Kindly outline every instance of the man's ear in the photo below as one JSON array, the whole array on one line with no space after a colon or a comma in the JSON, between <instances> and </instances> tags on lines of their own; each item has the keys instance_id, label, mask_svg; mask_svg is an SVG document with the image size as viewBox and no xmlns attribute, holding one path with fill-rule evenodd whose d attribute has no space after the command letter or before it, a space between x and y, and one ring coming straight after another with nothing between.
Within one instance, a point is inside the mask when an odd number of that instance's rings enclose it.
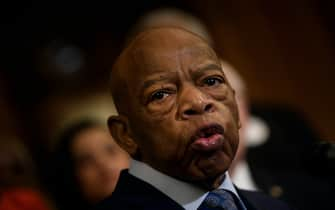
<instances>
[{"instance_id":1,"label":"man's ear","mask_svg":"<svg viewBox=\"0 0 335 210\"><path fill-rule=\"evenodd\" d=\"M108 124L109 130L111 134L117 143L126 151L132 156L135 156L136 152L137 152L138 146L131 136L130 131L129 124L127 118L123 116L119 115L117 116L112 116L108 118Z\"/></svg>"}]
</instances>

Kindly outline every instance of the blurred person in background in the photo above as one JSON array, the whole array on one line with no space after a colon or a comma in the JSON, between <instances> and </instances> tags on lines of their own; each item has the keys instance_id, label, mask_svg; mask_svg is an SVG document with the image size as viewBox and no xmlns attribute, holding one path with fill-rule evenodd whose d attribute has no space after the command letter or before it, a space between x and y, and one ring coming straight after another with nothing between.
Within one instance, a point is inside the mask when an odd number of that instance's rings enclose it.
<instances>
[{"instance_id":1,"label":"blurred person in background","mask_svg":"<svg viewBox=\"0 0 335 210\"><path fill-rule=\"evenodd\" d=\"M247 91L245 82L241 76L232 65L227 62L222 60L221 62L221 66L226 75L235 91L235 97L236 99L242 126L239 132L240 137L240 141L236 156L234 160L230 169L230 173L233 181L236 185L242 189L253 190L259 190L252 176L249 165L246 159L247 148L248 140L247 133L250 128L250 117L249 103L247 95Z\"/></svg>"},{"instance_id":2,"label":"blurred person in background","mask_svg":"<svg viewBox=\"0 0 335 210\"><path fill-rule=\"evenodd\" d=\"M51 159L49 181L51 192L60 210L71 209L89 209L94 204L109 195L113 192L119 176L119 172L123 169L127 168L129 164L129 159L128 154L119 147L107 130L106 126L94 120L88 119L83 119L65 128L61 134L54 151Z\"/></svg>"},{"instance_id":3,"label":"blurred person in background","mask_svg":"<svg viewBox=\"0 0 335 210\"><path fill-rule=\"evenodd\" d=\"M51 209L49 203L43 195L38 184L35 172L35 167L32 158L24 144L16 138L5 136L1 136L0 141L0 210L47 210Z\"/></svg>"},{"instance_id":4,"label":"blurred person in background","mask_svg":"<svg viewBox=\"0 0 335 210\"><path fill-rule=\"evenodd\" d=\"M236 98L239 110L240 119L243 126L240 130L240 144L237 153L230 170L233 182L239 187L243 189L256 190L260 190L265 192L273 197L278 198L287 202L299 209L333 209L332 207L326 204L334 195L334 189L330 181L325 179L316 171L319 167L311 166L315 161L316 154L313 154L313 142L315 145L317 137L313 130L299 113L291 110L285 107L268 105L264 107L260 106L250 110L246 84L243 79L232 65L226 62L222 61L222 68L234 88L236 92ZM321 208L319 203L326 203Z\"/></svg>"}]
</instances>

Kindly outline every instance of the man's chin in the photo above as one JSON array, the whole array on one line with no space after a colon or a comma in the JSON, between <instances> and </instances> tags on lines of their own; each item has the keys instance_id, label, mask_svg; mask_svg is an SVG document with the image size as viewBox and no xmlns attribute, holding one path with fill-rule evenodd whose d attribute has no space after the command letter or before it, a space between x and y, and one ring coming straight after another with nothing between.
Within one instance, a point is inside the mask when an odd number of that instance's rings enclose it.
<instances>
[{"instance_id":1,"label":"man's chin","mask_svg":"<svg viewBox=\"0 0 335 210\"><path fill-rule=\"evenodd\" d=\"M196 162L195 164L199 171L202 171L205 176L208 177L216 177L219 175L223 174L228 168L231 163L231 159L223 152L221 151L217 151L207 156L200 156Z\"/></svg>"}]
</instances>

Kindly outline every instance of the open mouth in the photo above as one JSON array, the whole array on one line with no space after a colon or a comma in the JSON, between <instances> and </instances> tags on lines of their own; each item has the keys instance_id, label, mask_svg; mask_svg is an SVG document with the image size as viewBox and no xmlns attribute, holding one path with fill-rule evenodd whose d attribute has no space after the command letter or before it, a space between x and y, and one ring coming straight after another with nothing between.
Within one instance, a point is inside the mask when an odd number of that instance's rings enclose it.
<instances>
[{"instance_id":1,"label":"open mouth","mask_svg":"<svg viewBox=\"0 0 335 210\"><path fill-rule=\"evenodd\" d=\"M224 134L224 130L222 126L217 124L213 124L213 125L206 126L198 130L195 136L199 138L207 138L215 134L219 134L223 135Z\"/></svg>"},{"instance_id":2,"label":"open mouth","mask_svg":"<svg viewBox=\"0 0 335 210\"><path fill-rule=\"evenodd\" d=\"M201 151L211 151L220 149L223 143L224 139L223 134L224 134L224 130L222 126L218 124L211 124L213 125L206 126L199 129L197 131L193 137L192 138L192 143L191 147L196 150Z\"/></svg>"}]
</instances>

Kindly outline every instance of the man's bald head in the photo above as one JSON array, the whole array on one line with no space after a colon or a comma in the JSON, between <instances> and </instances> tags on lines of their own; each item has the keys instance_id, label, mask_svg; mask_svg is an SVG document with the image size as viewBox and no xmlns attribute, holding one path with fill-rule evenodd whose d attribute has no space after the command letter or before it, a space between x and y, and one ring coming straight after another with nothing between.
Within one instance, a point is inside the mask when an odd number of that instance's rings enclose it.
<instances>
[{"instance_id":1,"label":"man's bald head","mask_svg":"<svg viewBox=\"0 0 335 210\"><path fill-rule=\"evenodd\" d=\"M129 94L134 92L129 89L129 84L137 75L142 66L151 65L157 65L154 63L147 63L151 59L146 59L156 52L163 49L170 50L176 50L191 46L203 48L211 51L212 56L216 56L214 52L203 38L193 33L181 28L173 27L159 27L155 28L151 28L138 34L122 52L116 61L112 69L111 76L111 89L117 110L120 114L124 114L125 110L129 111L128 102Z\"/></svg>"}]
</instances>

